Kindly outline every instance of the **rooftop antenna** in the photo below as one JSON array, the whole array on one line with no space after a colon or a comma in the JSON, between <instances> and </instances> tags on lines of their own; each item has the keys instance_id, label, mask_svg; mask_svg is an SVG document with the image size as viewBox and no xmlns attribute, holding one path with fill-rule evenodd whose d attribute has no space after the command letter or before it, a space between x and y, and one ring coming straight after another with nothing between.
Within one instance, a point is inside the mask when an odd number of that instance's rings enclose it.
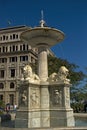
<instances>
[{"instance_id":1,"label":"rooftop antenna","mask_svg":"<svg viewBox=\"0 0 87 130\"><path fill-rule=\"evenodd\" d=\"M41 10L41 17L40 26L43 27L44 27L45 21L43 20L44 14L43 15L43 10Z\"/></svg>"},{"instance_id":2,"label":"rooftop antenna","mask_svg":"<svg viewBox=\"0 0 87 130\"><path fill-rule=\"evenodd\" d=\"M9 20L7 22L9 28L11 25L11 21Z\"/></svg>"}]
</instances>

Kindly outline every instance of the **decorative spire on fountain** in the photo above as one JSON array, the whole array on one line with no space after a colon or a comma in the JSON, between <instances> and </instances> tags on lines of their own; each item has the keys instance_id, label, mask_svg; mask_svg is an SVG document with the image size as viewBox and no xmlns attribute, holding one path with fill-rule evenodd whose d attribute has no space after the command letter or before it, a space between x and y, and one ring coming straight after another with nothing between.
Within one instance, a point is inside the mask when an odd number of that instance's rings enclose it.
<instances>
[{"instance_id":1,"label":"decorative spire on fountain","mask_svg":"<svg viewBox=\"0 0 87 130\"><path fill-rule=\"evenodd\" d=\"M44 27L45 21L43 19L44 14L43 16L43 10L41 10L41 17L40 26L43 27Z\"/></svg>"}]
</instances>

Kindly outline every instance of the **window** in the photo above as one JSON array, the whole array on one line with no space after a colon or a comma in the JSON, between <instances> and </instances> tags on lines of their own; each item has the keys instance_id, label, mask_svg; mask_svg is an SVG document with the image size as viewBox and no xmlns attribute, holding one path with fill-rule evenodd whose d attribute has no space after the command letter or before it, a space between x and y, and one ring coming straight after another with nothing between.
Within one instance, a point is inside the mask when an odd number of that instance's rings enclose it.
<instances>
[{"instance_id":1,"label":"window","mask_svg":"<svg viewBox=\"0 0 87 130\"><path fill-rule=\"evenodd\" d=\"M6 36L6 40L8 40L8 36Z\"/></svg>"},{"instance_id":2,"label":"window","mask_svg":"<svg viewBox=\"0 0 87 130\"><path fill-rule=\"evenodd\" d=\"M20 61L28 61L28 56L20 56Z\"/></svg>"},{"instance_id":3,"label":"window","mask_svg":"<svg viewBox=\"0 0 87 130\"><path fill-rule=\"evenodd\" d=\"M10 100L10 104L13 105L14 105L14 94L10 94L9 96Z\"/></svg>"},{"instance_id":4,"label":"window","mask_svg":"<svg viewBox=\"0 0 87 130\"><path fill-rule=\"evenodd\" d=\"M18 50L18 46L16 46L16 52Z\"/></svg>"},{"instance_id":5,"label":"window","mask_svg":"<svg viewBox=\"0 0 87 130\"><path fill-rule=\"evenodd\" d=\"M12 40L12 35L10 35L10 39Z\"/></svg>"},{"instance_id":6,"label":"window","mask_svg":"<svg viewBox=\"0 0 87 130\"><path fill-rule=\"evenodd\" d=\"M3 95L0 95L0 100L3 100Z\"/></svg>"},{"instance_id":7,"label":"window","mask_svg":"<svg viewBox=\"0 0 87 130\"><path fill-rule=\"evenodd\" d=\"M11 69L11 77L15 77L15 69Z\"/></svg>"},{"instance_id":8,"label":"window","mask_svg":"<svg viewBox=\"0 0 87 130\"><path fill-rule=\"evenodd\" d=\"M0 41L2 41L2 37L0 37Z\"/></svg>"},{"instance_id":9,"label":"window","mask_svg":"<svg viewBox=\"0 0 87 130\"><path fill-rule=\"evenodd\" d=\"M11 81L10 86L11 89L14 88L14 83L12 82Z\"/></svg>"},{"instance_id":10,"label":"window","mask_svg":"<svg viewBox=\"0 0 87 130\"><path fill-rule=\"evenodd\" d=\"M3 47L3 52L5 52L5 47Z\"/></svg>"},{"instance_id":11,"label":"window","mask_svg":"<svg viewBox=\"0 0 87 130\"><path fill-rule=\"evenodd\" d=\"M20 45L20 51L22 51L22 45Z\"/></svg>"},{"instance_id":12,"label":"window","mask_svg":"<svg viewBox=\"0 0 87 130\"><path fill-rule=\"evenodd\" d=\"M4 63L4 58L2 58L2 63Z\"/></svg>"},{"instance_id":13,"label":"window","mask_svg":"<svg viewBox=\"0 0 87 130\"><path fill-rule=\"evenodd\" d=\"M1 51L1 46L0 48L0 53Z\"/></svg>"},{"instance_id":14,"label":"window","mask_svg":"<svg viewBox=\"0 0 87 130\"><path fill-rule=\"evenodd\" d=\"M28 44L27 46L27 51L28 49Z\"/></svg>"},{"instance_id":15,"label":"window","mask_svg":"<svg viewBox=\"0 0 87 130\"><path fill-rule=\"evenodd\" d=\"M17 62L17 57L10 57L9 60L9 62Z\"/></svg>"},{"instance_id":16,"label":"window","mask_svg":"<svg viewBox=\"0 0 87 130\"><path fill-rule=\"evenodd\" d=\"M2 59L2 63L6 63L7 62L7 58L0 58Z\"/></svg>"},{"instance_id":17,"label":"window","mask_svg":"<svg viewBox=\"0 0 87 130\"><path fill-rule=\"evenodd\" d=\"M16 39L18 39L18 34L16 34Z\"/></svg>"},{"instance_id":18,"label":"window","mask_svg":"<svg viewBox=\"0 0 87 130\"><path fill-rule=\"evenodd\" d=\"M8 49L6 46L6 51L7 53Z\"/></svg>"},{"instance_id":19,"label":"window","mask_svg":"<svg viewBox=\"0 0 87 130\"><path fill-rule=\"evenodd\" d=\"M15 50L15 46L13 44L13 53Z\"/></svg>"},{"instance_id":20,"label":"window","mask_svg":"<svg viewBox=\"0 0 87 130\"><path fill-rule=\"evenodd\" d=\"M25 50L25 44L23 44L23 50Z\"/></svg>"},{"instance_id":21,"label":"window","mask_svg":"<svg viewBox=\"0 0 87 130\"><path fill-rule=\"evenodd\" d=\"M0 70L0 78L4 78L4 72L5 74L4 70Z\"/></svg>"},{"instance_id":22,"label":"window","mask_svg":"<svg viewBox=\"0 0 87 130\"><path fill-rule=\"evenodd\" d=\"M10 47L10 53L11 51L11 45Z\"/></svg>"},{"instance_id":23,"label":"window","mask_svg":"<svg viewBox=\"0 0 87 130\"><path fill-rule=\"evenodd\" d=\"M3 40L5 40L5 35L3 35Z\"/></svg>"},{"instance_id":24,"label":"window","mask_svg":"<svg viewBox=\"0 0 87 130\"><path fill-rule=\"evenodd\" d=\"M4 84L2 83L0 83L0 89L3 89L4 88Z\"/></svg>"},{"instance_id":25,"label":"window","mask_svg":"<svg viewBox=\"0 0 87 130\"><path fill-rule=\"evenodd\" d=\"M15 34L13 34L13 39L15 39Z\"/></svg>"},{"instance_id":26,"label":"window","mask_svg":"<svg viewBox=\"0 0 87 130\"><path fill-rule=\"evenodd\" d=\"M6 63L7 62L7 58L0 58L0 63Z\"/></svg>"}]
</instances>

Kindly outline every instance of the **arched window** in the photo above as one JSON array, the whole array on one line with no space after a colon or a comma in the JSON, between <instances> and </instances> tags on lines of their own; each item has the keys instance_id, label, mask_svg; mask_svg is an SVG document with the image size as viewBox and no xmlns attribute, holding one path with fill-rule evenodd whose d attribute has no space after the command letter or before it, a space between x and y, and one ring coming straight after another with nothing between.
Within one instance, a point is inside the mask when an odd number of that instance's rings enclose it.
<instances>
[{"instance_id":1,"label":"arched window","mask_svg":"<svg viewBox=\"0 0 87 130\"><path fill-rule=\"evenodd\" d=\"M0 89L3 89L4 88L4 84L2 83L0 83Z\"/></svg>"},{"instance_id":2,"label":"arched window","mask_svg":"<svg viewBox=\"0 0 87 130\"><path fill-rule=\"evenodd\" d=\"M10 84L10 88L14 88L14 83L12 81Z\"/></svg>"}]
</instances>

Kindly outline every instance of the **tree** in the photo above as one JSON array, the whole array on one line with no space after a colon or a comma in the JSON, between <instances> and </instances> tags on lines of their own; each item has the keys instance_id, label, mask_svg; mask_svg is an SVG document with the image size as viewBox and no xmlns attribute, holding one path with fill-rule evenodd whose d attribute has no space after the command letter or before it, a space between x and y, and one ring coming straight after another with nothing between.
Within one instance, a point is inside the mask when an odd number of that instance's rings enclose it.
<instances>
[{"instance_id":1,"label":"tree","mask_svg":"<svg viewBox=\"0 0 87 130\"><path fill-rule=\"evenodd\" d=\"M78 71L77 73L76 69L80 67L72 63L69 63L67 60L58 58L56 57L48 56L48 75L52 74L54 72L58 73L58 71L61 66L65 66L69 71L69 76L67 77L71 80L71 84L74 86L80 83L80 81L82 81L84 79L85 75L82 71Z\"/></svg>"}]
</instances>

